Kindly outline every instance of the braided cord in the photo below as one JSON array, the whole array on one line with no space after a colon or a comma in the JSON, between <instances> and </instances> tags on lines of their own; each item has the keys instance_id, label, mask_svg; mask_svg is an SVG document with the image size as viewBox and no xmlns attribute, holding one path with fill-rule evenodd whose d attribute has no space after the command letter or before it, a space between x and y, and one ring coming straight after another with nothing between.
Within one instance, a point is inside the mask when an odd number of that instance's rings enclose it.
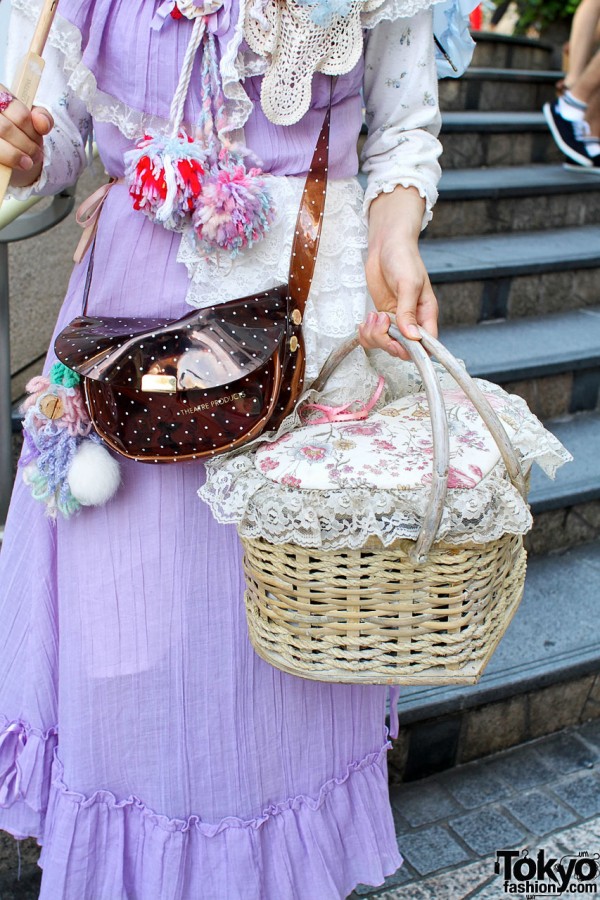
<instances>
[{"instance_id":1,"label":"braided cord","mask_svg":"<svg viewBox=\"0 0 600 900\"><path fill-rule=\"evenodd\" d=\"M195 19L193 28L184 59L177 88L170 108L171 137L175 138L179 133L183 120L185 102L189 87L195 56L206 30L207 17L202 16Z\"/></svg>"}]
</instances>

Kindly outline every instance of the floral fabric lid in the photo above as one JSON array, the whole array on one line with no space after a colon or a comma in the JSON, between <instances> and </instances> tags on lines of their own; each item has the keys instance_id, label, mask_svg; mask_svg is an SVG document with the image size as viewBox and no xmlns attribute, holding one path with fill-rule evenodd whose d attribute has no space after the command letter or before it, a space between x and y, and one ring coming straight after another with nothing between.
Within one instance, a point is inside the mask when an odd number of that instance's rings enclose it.
<instances>
[{"instance_id":1,"label":"floral fabric lid","mask_svg":"<svg viewBox=\"0 0 600 900\"><path fill-rule=\"evenodd\" d=\"M260 445L255 456L255 467L266 477L275 482L300 489L327 491L338 488L369 487L394 491L427 489L432 477L433 444L432 429L426 394L419 393L397 400L362 421L309 425L284 435L277 442ZM501 459L497 446L475 408L462 391L444 391L444 399L449 423L450 453L449 488L469 490L477 486L492 470ZM510 405L496 395L487 394L511 437L517 428L510 411Z\"/></svg>"}]
</instances>

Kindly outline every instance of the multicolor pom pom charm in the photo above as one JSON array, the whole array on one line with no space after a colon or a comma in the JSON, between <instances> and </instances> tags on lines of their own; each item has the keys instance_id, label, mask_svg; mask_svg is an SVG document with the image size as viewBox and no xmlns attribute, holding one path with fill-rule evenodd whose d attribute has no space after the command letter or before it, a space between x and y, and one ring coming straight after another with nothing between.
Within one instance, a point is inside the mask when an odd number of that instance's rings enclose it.
<instances>
[{"instance_id":1,"label":"multicolor pom pom charm","mask_svg":"<svg viewBox=\"0 0 600 900\"><path fill-rule=\"evenodd\" d=\"M145 135L134 150L126 153L127 173L130 194L134 201L134 208L142 211L152 220L163 225L170 230L178 231L184 228L194 208L194 203L201 190L200 178L204 173L204 152L197 142L182 131L175 137Z\"/></svg>"},{"instance_id":2,"label":"multicolor pom pom charm","mask_svg":"<svg viewBox=\"0 0 600 900\"><path fill-rule=\"evenodd\" d=\"M173 19L175 11L194 22L179 81L170 110L170 129L168 134L145 134L133 150L125 154L125 173L134 207L165 228L175 231L193 229L199 253L227 252L233 257L261 239L268 230L274 218L273 201L267 189L264 174L258 166L246 166L247 149L220 137L227 129L224 97L220 78L215 38L209 28L209 19L220 3L215 0L169 0L157 10L155 28L169 15ZM184 107L196 53L202 44L203 48L201 92L202 102L201 118L192 137L183 126Z\"/></svg>"},{"instance_id":3,"label":"multicolor pom pom charm","mask_svg":"<svg viewBox=\"0 0 600 900\"><path fill-rule=\"evenodd\" d=\"M84 506L99 506L109 501L114 495L120 483L120 472L118 464L95 433L88 415L81 389L79 376L58 361L52 368L49 376L38 376L27 384L29 395L23 405L24 419L24 447L19 463L24 481L30 488L34 499L44 503L48 515L55 520L58 514L67 519Z\"/></svg>"},{"instance_id":4,"label":"multicolor pom pom charm","mask_svg":"<svg viewBox=\"0 0 600 900\"><path fill-rule=\"evenodd\" d=\"M170 113L170 134L145 134L134 149L125 153L125 175L134 204L134 208L143 212L151 221L159 223L169 230L181 231L189 221L195 202L201 190L200 178L204 173L205 148L186 133L183 124L184 107L189 85L195 56L206 30L206 17L195 17L191 38L187 48L177 89L173 98Z\"/></svg>"},{"instance_id":5,"label":"multicolor pom pom charm","mask_svg":"<svg viewBox=\"0 0 600 900\"><path fill-rule=\"evenodd\" d=\"M208 34L205 43L202 71L202 90L203 104L199 133L206 147L206 170L202 183L202 191L197 200L192 217L192 223L198 246L204 253L225 250L234 258L242 249L251 247L265 235L274 219L274 207L272 199L266 188L264 173L256 166L248 168L245 163L246 149L220 140L219 135L226 127L225 102L218 67L217 55L213 34Z\"/></svg>"}]
</instances>

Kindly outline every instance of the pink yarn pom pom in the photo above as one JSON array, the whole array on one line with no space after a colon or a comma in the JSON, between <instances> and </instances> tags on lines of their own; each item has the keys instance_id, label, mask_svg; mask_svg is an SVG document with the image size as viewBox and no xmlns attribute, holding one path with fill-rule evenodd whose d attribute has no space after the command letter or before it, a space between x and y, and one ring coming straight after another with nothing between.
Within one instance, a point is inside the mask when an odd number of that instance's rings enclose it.
<instances>
[{"instance_id":1,"label":"pink yarn pom pom","mask_svg":"<svg viewBox=\"0 0 600 900\"><path fill-rule=\"evenodd\" d=\"M125 175L129 185L129 192L134 201L134 208L142 211L153 221L161 223L170 230L180 231L189 219L196 200L201 191L201 178L204 173L204 163L205 152L202 147L181 130L177 137L145 135L135 148L125 154Z\"/></svg>"},{"instance_id":2,"label":"pink yarn pom pom","mask_svg":"<svg viewBox=\"0 0 600 900\"><path fill-rule=\"evenodd\" d=\"M274 208L272 198L266 190L262 171L257 168L247 169L241 158L224 154L203 181L202 195L197 200L192 222L200 246L207 251L218 249L228 250L234 257L241 250L252 245L263 237L268 230L274 218Z\"/></svg>"},{"instance_id":3,"label":"pink yarn pom pom","mask_svg":"<svg viewBox=\"0 0 600 900\"><path fill-rule=\"evenodd\" d=\"M45 376L36 376L27 383L26 388L28 395L24 401L21 408L24 413L37 402L38 397L47 392L50 385L50 379Z\"/></svg>"},{"instance_id":4,"label":"pink yarn pom pom","mask_svg":"<svg viewBox=\"0 0 600 900\"><path fill-rule=\"evenodd\" d=\"M93 427L89 417L82 391L79 387L66 390L60 394L63 402L64 412L60 420L60 425L67 428L72 436L85 437L91 433Z\"/></svg>"}]
</instances>

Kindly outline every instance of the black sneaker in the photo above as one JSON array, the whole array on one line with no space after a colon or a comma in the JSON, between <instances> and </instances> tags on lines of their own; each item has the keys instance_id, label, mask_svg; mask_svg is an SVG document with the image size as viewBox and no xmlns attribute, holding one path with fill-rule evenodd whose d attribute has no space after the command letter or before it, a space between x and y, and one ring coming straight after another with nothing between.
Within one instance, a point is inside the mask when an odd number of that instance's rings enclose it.
<instances>
[{"instance_id":1,"label":"black sneaker","mask_svg":"<svg viewBox=\"0 0 600 900\"><path fill-rule=\"evenodd\" d=\"M543 113L556 144L564 154L579 165L586 167L594 167L594 160L588 155L585 141L590 135L589 126L585 120L571 121L563 118L557 110L557 100L551 104L547 102L543 108Z\"/></svg>"}]
</instances>

